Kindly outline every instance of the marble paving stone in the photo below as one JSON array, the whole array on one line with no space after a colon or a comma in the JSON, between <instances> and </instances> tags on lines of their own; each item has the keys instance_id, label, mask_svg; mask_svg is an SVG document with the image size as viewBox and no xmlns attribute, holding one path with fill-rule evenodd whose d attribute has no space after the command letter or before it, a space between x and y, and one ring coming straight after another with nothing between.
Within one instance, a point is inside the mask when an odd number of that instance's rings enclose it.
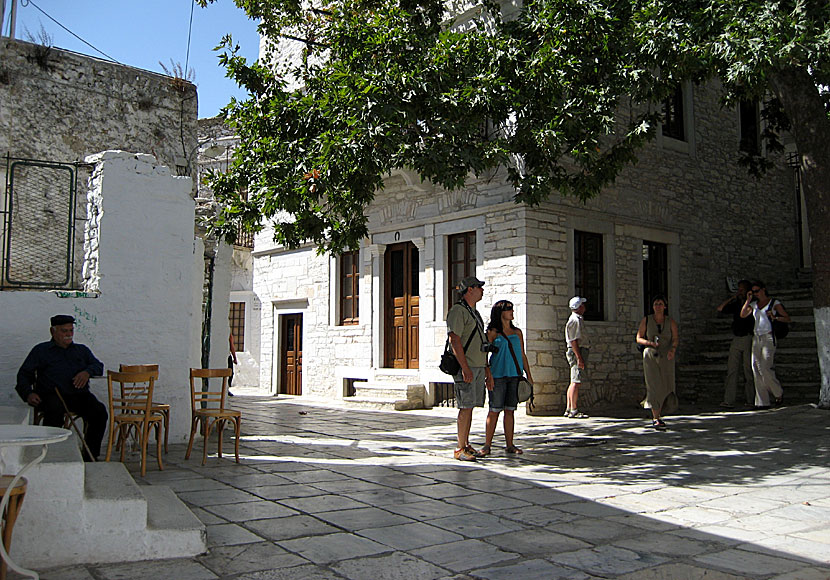
<instances>
[{"instance_id":1,"label":"marble paving stone","mask_svg":"<svg viewBox=\"0 0 830 580\"><path fill-rule=\"evenodd\" d=\"M459 497L476 493L474 490L455 484L444 482L420 486L406 487L405 491L435 499L441 499L451 497Z\"/></svg>"},{"instance_id":2,"label":"marble paving stone","mask_svg":"<svg viewBox=\"0 0 830 580\"><path fill-rule=\"evenodd\" d=\"M617 580L746 580L746 576L740 576L720 571L703 568L682 563L670 563L619 576Z\"/></svg>"},{"instance_id":3,"label":"marble paving stone","mask_svg":"<svg viewBox=\"0 0 830 580\"><path fill-rule=\"evenodd\" d=\"M220 490L206 490L177 493L178 497L187 503L193 505L200 507L222 504L238 503L259 500L256 496L250 493L231 488Z\"/></svg>"},{"instance_id":4,"label":"marble paving stone","mask_svg":"<svg viewBox=\"0 0 830 580\"><path fill-rule=\"evenodd\" d=\"M438 545L414 550L412 554L434 564L451 570L455 572L462 572L480 568L501 562L505 562L517 559L519 555L515 553L501 550L494 546L478 540L465 540L458 542Z\"/></svg>"},{"instance_id":5,"label":"marble paving stone","mask_svg":"<svg viewBox=\"0 0 830 580\"><path fill-rule=\"evenodd\" d=\"M408 554L397 552L391 554L372 557L352 559L339 562L331 567L344 577L353 580L429 580L441 578L447 574L447 570L434 565L428 562Z\"/></svg>"},{"instance_id":6,"label":"marble paving stone","mask_svg":"<svg viewBox=\"0 0 830 580\"><path fill-rule=\"evenodd\" d=\"M668 561L664 558L646 553L621 548L613 546L604 545L593 548L552 555L549 559L560 564L601 576L624 574L645 568L653 567Z\"/></svg>"},{"instance_id":7,"label":"marble paving stone","mask_svg":"<svg viewBox=\"0 0 830 580\"><path fill-rule=\"evenodd\" d=\"M388 547L365 538L345 533L336 533L327 535L306 537L289 540L282 540L278 542L280 546L305 558L317 564L329 563L357 557L363 557L392 551Z\"/></svg>"},{"instance_id":8,"label":"marble paving stone","mask_svg":"<svg viewBox=\"0 0 830 580\"><path fill-rule=\"evenodd\" d=\"M163 560L147 561L95 566L96 580L134 580L138 578L166 578L180 580L209 580L218 578L218 576L202 565L187 559L175 559L171 560Z\"/></svg>"},{"instance_id":9,"label":"marble paving stone","mask_svg":"<svg viewBox=\"0 0 830 580\"><path fill-rule=\"evenodd\" d=\"M312 514L322 512L346 509L370 507L371 503L358 501L350 497L331 494L301 498L292 498L280 500L280 503L298 511Z\"/></svg>"},{"instance_id":10,"label":"marble paving stone","mask_svg":"<svg viewBox=\"0 0 830 580\"><path fill-rule=\"evenodd\" d=\"M543 487L534 486L528 488L513 490L507 490L502 495L531 503L545 506L573 501L573 498L566 494L560 493L557 488Z\"/></svg>"},{"instance_id":11,"label":"marble paving stone","mask_svg":"<svg viewBox=\"0 0 830 580\"><path fill-rule=\"evenodd\" d=\"M463 536L425 523L413 522L413 523L361 530L359 534L375 541L399 550L406 551L433 545L464 540Z\"/></svg>"},{"instance_id":12,"label":"marble paving stone","mask_svg":"<svg viewBox=\"0 0 830 580\"><path fill-rule=\"evenodd\" d=\"M770 510L765 513L771 517L785 518L791 520L821 523L830 521L830 507L825 507L800 503L786 506L781 508Z\"/></svg>"},{"instance_id":13,"label":"marble paving stone","mask_svg":"<svg viewBox=\"0 0 830 580\"><path fill-rule=\"evenodd\" d=\"M205 525L214 524L227 523L227 520L216 515L204 509L192 507L190 509L193 514ZM240 505L245 505L243 504L237 504ZM253 502L251 502L254 506Z\"/></svg>"},{"instance_id":14,"label":"marble paving stone","mask_svg":"<svg viewBox=\"0 0 830 580\"><path fill-rule=\"evenodd\" d=\"M266 501L262 500L255 502L246 502L234 504L223 504L210 506L205 510L215 514L220 517L232 522L246 522L252 520L291 516L300 514L296 511L273 501Z\"/></svg>"},{"instance_id":15,"label":"marble paving stone","mask_svg":"<svg viewBox=\"0 0 830 580\"><path fill-rule=\"evenodd\" d=\"M364 504L384 507L390 505L420 501L424 499L422 496L406 491L390 488L386 488L382 490L376 490L351 493L350 497L355 500Z\"/></svg>"},{"instance_id":16,"label":"marble paving stone","mask_svg":"<svg viewBox=\"0 0 830 580\"><path fill-rule=\"evenodd\" d=\"M259 462L254 466L257 471L265 473L275 473L279 474L283 472L292 472L304 470L310 470L319 469L319 467L299 461L285 460L282 459L274 462Z\"/></svg>"},{"instance_id":17,"label":"marble paving stone","mask_svg":"<svg viewBox=\"0 0 830 580\"><path fill-rule=\"evenodd\" d=\"M594 544L601 542L618 538L636 536L642 533L640 529L603 519L584 518L574 520L558 527L558 531L572 537L578 538Z\"/></svg>"},{"instance_id":18,"label":"marble paving stone","mask_svg":"<svg viewBox=\"0 0 830 580\"><path fill-rule=\"evenodd\" d=\"M357 479L351 479L345 478L340 480L330 481L325 481L309 484L316 488L328 493L350 494L355 492L368 491L376 491L389 489L389 487L372 482L365 481Z\"/></svg>"},{"instance_id":19,"label":"marble paving stone","mask_svg":"<svg viewBox=\"0 0 830 580\"><path fill-rule=\"evenodd\" d=\"M801 568L795 571L775 576L769 580L828 580L830 577L830 568L814 568Z\"/></svg>"},{"instance_id":20,"label":"marble paving stone","mask_svg":"<svg viewBox=\"0 0 830 580\"><path fill-rule=\"evenodd\" d=\"M214 524L206 526L208 548L209 547L261 542L262 538L236 524L230 523Z\"/></svg>"},{"instance_id":21,"label":"marble paving stone","mask_svg":"<svg viewBox=\"0 0 830 580\"><path fill-rule=\"evenodd\" d=\"M338 472L327 470L311 470L299 471L294 473L286 472L281 476L297 483L310 484L327 481L334 481L343 480L348 477Z\"/></svg>"},{"instance_id":22,"label":"marble paving stone","mask_svg":"<svg viewBox=\"0 0 830 580\"><path fill-rule=\"evenodd\" d=\"M184 492L203 491L207 490L218 491L233 490L233 487L219 481L213 479L199 478L176 479L162 483L177 493Z\"/></svg>"},{"instance_id":23,"label":"marble paving stone","mask_svg":"<svg viewBox=\"0 0 830 580\"><path fill-rule=\"evenodd\" d=\"M657 519L671 523L687 526L703 525L720 523L730 519L729 514L720 510L706 509L692 506L667 510L650 515Z\"/></svg>"},{"instance_id":24,"label":"marble paving stone","mask_svg":"<svg viewBox=\"0 0 830 580\"><path fill-rule=\"evenodd\" d=\"M602 518L615 516L625 512L617 508L595 501L582 501L557 504L556 509L567 513L583 516L597 518Z\"/></svg>"},{"instance_id":25,"label":"marble paving stone","mask_svg":"<svg viewBox=\"0 0 830 580\"><path fill-rule=\"evenodd\" d=\"M461 482L456 482L457 485L476 491L495 493L499 493L510 490L516 490L525 489L531 487L531 483L500 477L491 477L476 480Z\"/></svg>"},{"instance_id":26,"label":"marble paving stone","mask_svg":"<svg viewBox=\"0 0 830 580\"><path fill-rule=\"evenodd\" d=\"M830 546L824 543L811 541L791 536L776 535L757 540L751 543L743 544L737 547L745 550L762 552L770 555L804 559L811 562L826 565L830 564Z\"/></svg>"},{"instance_id":27,"label":"marble paving stone","mask_svg":"<svg viewBox=\"0 0 830 580\"><path fill-rule=\"evenodd\" d=\"M423 475L409 474L403 474L384 476L376 478L374 482L381 485L398 488L407 488L434 484L437 480L431 478Z\"/></svg>"},{"instance_id":28,"label":"marble paving stone","mask_svg":"<svg viewBox=\"0 0 830 580\"><path fill-rule=\"evenodd\" d=\"M498 494L484 493L474 493L469 495L444 498L444 501L467 508L480 511L489 511L495 509L504 509L522 507L532 505L527 502L514 498L503 497Z\"/></svg>"},{"instance_id":29,"label":"marble paving stone","mask_svg":"<svg viewBox=\"0 0 830 580\"><path fill-rule=\"evenodd\" d=\"M308 561L269 542L259 542L259 543L231 546L216 547L210 550L208 554L198 557L198 561L218 575L222 576L254 571L293 567L308 563Z\"/></svg>"},{"instance_id":30,"label":"marble paving stone","mask_svg":"<svg viewBox=\"0 0 830 580\"><path fill-rule=\"evenodd\" d=\"M519 552L524 556L545 557L555 553L567 552L592 547L589 543L556 532L554 527L547 529L541 529L537 528L486 537L482 540L506 551Z\"/></svg>"},{"instance_id":31,"label":"marble paving stone","mask_svg":"<svg viewBox=\"0 0 830 580\"><path fill-rule=\"evenodd\" d=\"M668 533L658 533L648 532L640 535L615 540L614 545L636 551L644 551L661 555L676 557L691 556L703 553L712 550L713 544L699 541L691 538L682 537Z\"/></svg>"},{"instance_id":32,"label":"marble paving stone","mask_svg":"<svg viewBox=\"0 0 830 580\"><path fill-rule=\"evenodd\" d=\"M288 568L283 568L256 572L246 573L234 577L234 580L342 580L341 576L323 567L311 564Z\"/></svg>"},{"instance_id":33,"label":"marble paving stone","mask_svg":"<svg viewBox=\"0 0 830 580\"><path fill-rule=\"evenodd\" d=\"M323 520L341 528L346 531L357 531L369 528L377 528L410 523L414 523L412 519L407 517L374 507L359 508L333 511L314 514L316 518Z\"/></svg>"},{"instance_id":34,"label":"marble paving stone","mask_svg":"<svg viewBox=\"0 0 830 580\"><path fill-rule=\"evenodd\" d=\"M392 505L384 506L384 509L420 521L446 516L459 516L466 514L475 513L471 509L451 504L438 500L424 500L420 501L396 505Z\"/></svg>"},{"instance_id":35,"label":"marble paving stone","mask_svg":"<svg viewBox=\"0 0 830 580\"><path fill-rule=\"evenodd\" d=\"M499 518L490 514L482 513L474 513L460 516L455 516L429 520L428 523L439 527L462 535L468 538L481 538L519 530L523 528L520 524Z\"/></svg>"},{"instance_id":36,"label":"marble paving stone","mask_svg":"<svg viewBox=\"0 0 830 580\"><path fill-rule=\"evenodd\" d=\"M296 515L298 516L281 517L248 521L245 526L269 541L292 539L307 536L330 534L339 531L335 528L316 518L306 515Z\"/></svg>"},{"instance_id":37,"label":"marble paving stone","mask_svg":"<svg viewBox=\"0 0 830 580\"><path fill-rule=\"evenodd\" d=\"M629 494L610 498L604 498L598 501L604 505L606 505L630 512L639 513L645 513L661 511L668 509L674 509L682 507L684 505L681 501L659 500L643 497L642 494Z\"/></svg>"},{"instance_id":38,"label":"marble paving stone","mask_svg":"<svg viewBox=\"0 0 830 580\"><path fill-rule=\"evenodd\" d=\"M788 534L813 529L822 524L813 520L806 521L773 516L767 513L728 520L724 525L735 528L758 531L764 533L764 535L777 534Z\"/></svg>"},{"instance_id":39,"label":"marble paving stone","mask_svg":"<svg viewBox=\"0 0 830 580\"><path fill-rule=\"evenodd\" d=\"M735 496L729 496L718 498L697 504L701 507L707 509L717 509L725 511L734 516L751 515L766 512L783 506L783 502L764 499L756 497L751 494L743 494Z\"/></svg>"},{"instance_id":40,"label":"marble paving stone","mask_svg":"<svg viewBox=\"0 0 830 580\"><path fill-rule=\"evenodd\" d=\"M629 493L626 489L621 486L612 486L597 484L576 484L558 488L562 493L566 493L575 496L575 498L593 499L597 499L613 497Z\"/></svg>"},{"instance_id":41,"label":"marble paving stone","mask_svg":"<svg viewBox=\"0 0 830 580\"><path fill-rule=\"evenodd\" d=\"M291 498L310 497L324 495L325 492L313 486L300 484L289 484L285 485L270 485L253 487L248 490L259 498L270 500L281 500Z\"/></svg>"},{"instance_id":42,"label":"marble paving stone","mask_svg":"<svg viewBox=\"0 0 830 580\"><path fill-rule=\"evenodd\" d=\"M825 527L813 530L808 530L791 534L794 537L824 544L830 544L830 528ZM830 551L830 546L828 546L828 551Z\"/></svg>"},{"instance_id":43,"label":"marble paving stone","mask_svg":"<svg viewBox=\"0 0 830 580\"><path fill-rule=\"evenodd\" d=\"M477 465L465 465L442 471L431 472L429 476L439 481L442 481L460 484L482 479L487 479L492 477L492 473ZM457 461L452 465L463 463Z\"/></svg>"},{"instance_id":44,"label":"marble paving stone","mask_svg":"<svg viewBox=\"0 0 830 580\"><path fill-rule=\"evenodd\" d=\"M733 548L717 553L701 555L694 558L695 561L719 568L733 571L744 574L779 574L792 571L803 565L791 559L780 558Z\"/></svg>"},{"instance_id":45,"label":"marble paving stone","mask_svg":"<svg viewBox=\"0 0 830 580\"><path fill-rule=\"evenodd\" d=\"M678 529L681 527L673 524L634 514L624 514L605 518L606 520L640 529L655 531L666 531Z\"/></svg>"},{"instance_id":46,"label":"marble paving stone","mask_svg":"<svg viewBox=\"0 0 830 580\"><path fill-rule=\"evenodd\" d=\"M584 580L590 577L583 572L559 566L542 559L530 559L502 566L473 570L474 577L489 580L512 580L516 579L527 580Z\"/></svg>"},{"instance_id":47,"label":"marble paving stone","mask_svg":"<svg viewBox=\"0 0 830 580\"><path fill-rule=\"evenodd\" d=\"M524 524L540 526L547 526L553 524L560 524L571 521L577 518L576 515L564 512L557 509L553 509L536 506L525 506L521 507L504 509L498 509L491 512L495 516L508 519Z\"/></svg>"},{"instance_id":48,"label":"marble paving stone","mask_svg":"<svg viewBox=\"0 0 830 580\"><path fill-rule=\"evenodd\" d=\"M83 567L74 566L72 567L67 567L53 568L41 571L40 576L40 580L96 580L92 573ZM9 571L9 578L15 578L14 572Z\"/></svg>"},{"instance_id":49,"label":"marble paving stone","mask_svg":"<svg viewBox=\"0 0 830 580\"><path fill-rule=\"evenodd\" d=\"M220 481L239 489L248 490L253 487L269 485L282 485L291 484L292 481L279 475L257 472L244 475L236 475L224 476Z\"/></svg>"}]
</instances>

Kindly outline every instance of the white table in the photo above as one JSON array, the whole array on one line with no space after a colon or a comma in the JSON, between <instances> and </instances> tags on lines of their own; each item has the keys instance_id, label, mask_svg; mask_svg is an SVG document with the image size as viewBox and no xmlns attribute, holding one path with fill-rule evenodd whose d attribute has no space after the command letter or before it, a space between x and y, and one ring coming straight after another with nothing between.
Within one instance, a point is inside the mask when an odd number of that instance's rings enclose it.
<instances>
[{"instance_id":1,"label":"white table","mask_svg":"<svg viewBox=\"0 0 830 580\"><path fill-rule=\"evenodd\" d=\"M22 467L14 477L6 490L0 503L0 514L4 513L12 490L20 479L29 469L42 461L47 454L47 445L65 440L71 435L71 431L62 428L33 425L0 425L0 475L5 471L5 463L2 452L8 447L22 447L36 445L41 445L42 449L40 454ZM39 576L36 572L21 567L14 562L6 551L2 541L0 541L0 555L5 561L9 568L20 574L39 580Z\"/></svg>"}]
</instances>

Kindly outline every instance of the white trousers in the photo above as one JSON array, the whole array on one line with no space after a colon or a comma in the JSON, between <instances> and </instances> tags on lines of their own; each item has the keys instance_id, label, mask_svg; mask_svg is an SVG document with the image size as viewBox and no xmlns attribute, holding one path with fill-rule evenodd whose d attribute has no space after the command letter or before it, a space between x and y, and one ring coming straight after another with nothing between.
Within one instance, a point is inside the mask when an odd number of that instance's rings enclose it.
<instances>
[{"instance_id":1,"label":"white trousers","mask_svg":"<svg viewBox=\"0 0 830 580\"><path fill-rule=\"evenodd\" d=\"M771 406L771 400L777 399L783 395L782 387L775 374L774 365L774 357L776 346L773 341L773 337L771 333L760 335L754 335L752 345L752 365L756 396L755 401L755 406Z\"/></svg>"}]
</instances>

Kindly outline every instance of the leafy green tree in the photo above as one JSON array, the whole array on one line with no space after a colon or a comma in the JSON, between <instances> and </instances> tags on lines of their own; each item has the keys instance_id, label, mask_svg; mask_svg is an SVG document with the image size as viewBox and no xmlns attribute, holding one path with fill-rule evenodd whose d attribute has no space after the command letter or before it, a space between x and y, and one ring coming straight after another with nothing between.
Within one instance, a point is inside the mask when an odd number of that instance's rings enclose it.
<instances>
[{"instance_id":1,"label":"leafy green tree","mask_svg":"<svg viewBox=\"0 0 830 580\"><path fill-rule=\"evenodd\" d=\"M659 105L682 80L721 82L725 102L756 98L767 102L769 147L777 147L779 130L787 128L797 147L811 231L816 319L823 373L821 402L830 406L830 247L819 232L829 231L830 143L830 5L824 0L530 0L508 14L507 5L487 0L473 13L451 16L437 0L333 0L325 4L295 0L235 0L253 18L260 19L260 32L274 42L301 39L303 51L291 66L247 64L227 38L222 45L228 73L251 92L250 100L230 103L226 114L242 140L230 172L213 176L213 186L224 207L213 227L230 239L240 230L274 226L275 240L290 247L312 240L322 252L356 246L367 231L364 211L390 171L404 166L446 189L462 187L469 175L504 167L518 202L537 204L555 193L585 199L599 194L636 157L638 149L656 134ZM765 159L748 156L748 168L763 171ZM235 192L244 184L250 193L246 201Z\"/></svg>"}]
</instances>

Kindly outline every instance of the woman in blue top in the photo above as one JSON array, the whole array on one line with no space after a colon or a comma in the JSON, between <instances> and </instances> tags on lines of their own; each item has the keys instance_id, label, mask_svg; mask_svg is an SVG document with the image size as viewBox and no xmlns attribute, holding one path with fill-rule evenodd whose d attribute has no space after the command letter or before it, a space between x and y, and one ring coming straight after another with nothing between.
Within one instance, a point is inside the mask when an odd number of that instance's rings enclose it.
<instances>
[{"instance_id":1,"label":"woman in blue top","mask_svg":"<svg viewBox=\"0 0 830 580\"><path fill-rule=\"evenodd\" d=\"M488 389L489 397L489 410L486 421L486 442L480 453L490 454L492 441L500 413L504 411L503 426L507 453L521 454L522 450L513 444L514 427L514 412L518 405L518 382L524 371L529 382L533 383L525 351L522 332L513 323L513 303L501 299L492 307L490 320L487 329L488 342L498 347L498 351L491 354L489 363L493 379L493 385ZM511 345L515 358L511 353Z\"/></svg>"}]
</instances>

